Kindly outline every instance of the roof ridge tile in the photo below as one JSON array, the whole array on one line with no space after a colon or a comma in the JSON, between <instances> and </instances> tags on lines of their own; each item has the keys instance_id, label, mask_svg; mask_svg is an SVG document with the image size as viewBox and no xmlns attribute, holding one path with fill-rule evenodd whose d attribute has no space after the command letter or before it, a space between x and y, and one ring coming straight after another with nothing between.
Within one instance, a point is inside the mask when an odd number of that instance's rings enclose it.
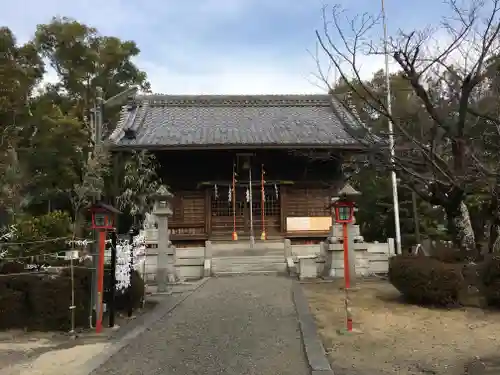
<instances>
[{"instance_id":1,"label":"roof ridge tile","mask_svg":"<svg viewBox=\"0 0 500 375\"><path fill-rule=\"evenodd\" d=\"M148 103L151 106L167 106L190 107L249 107L272 106L280 107L297 106L328 106L330 102L331 98L328 94L296 95L176 95L151 94L136 96L135 100L139 105Z\"/></svg>"}]
</instances>

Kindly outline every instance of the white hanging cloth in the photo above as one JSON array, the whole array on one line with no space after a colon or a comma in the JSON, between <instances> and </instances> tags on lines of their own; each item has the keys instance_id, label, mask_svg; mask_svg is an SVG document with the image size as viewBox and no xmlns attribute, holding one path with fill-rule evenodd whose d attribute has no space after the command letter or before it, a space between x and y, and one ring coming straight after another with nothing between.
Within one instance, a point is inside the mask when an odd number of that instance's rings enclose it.
<instances>
[{"instance_id":1,"label":"white hanging cloth","mask_svg":"<svg viewBox=\"0 0 500 375\"><path fill-rule=\"evenodd\" d=\"M246 192L246 200L249 204L250 200L250 191L247 187Z\"/></svg>"},{"instance_id":2,"label":"white hanging cloth","mask_svg":"<svg viewBox=\"0 0 500 375\"><path fill-rule=\"evenodd\" d=\"M278 188L276 184L274 184L274 187L276 199L279 199L279 192Z\"/></svg>"},{"instance_id":3,"label":"white hanging cloth","mask_svg":"<svg viewBox=\"0 0 500 375\"><path fill-rule=\"evenodd\" d=\"M232 188L233 187L229 186L228 193L228 202L232 202Z\"/></svg>"},{"instance_id":4,"label":"white hanging cloth","mask_svg":"<svg viewBox=\"0 0 500 375\"><path fill-rule=\"evenodd\" d=\"M218 199L218 188L216 184L214 186L214 195L215 199Z\"/></svg>"}]
</instances>

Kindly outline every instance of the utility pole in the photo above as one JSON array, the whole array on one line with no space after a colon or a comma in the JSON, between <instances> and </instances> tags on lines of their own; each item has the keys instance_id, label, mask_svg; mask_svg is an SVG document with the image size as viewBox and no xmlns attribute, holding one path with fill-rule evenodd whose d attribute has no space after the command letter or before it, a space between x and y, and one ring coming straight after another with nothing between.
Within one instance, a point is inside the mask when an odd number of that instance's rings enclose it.
<instances>
[{"instance_id":1,"label":"utility pole","mask_svg":"<svg viewBox=\"0 0 500 375\"><path fill-rule=\"evenodd\" d=\"M95 145L98 146L102 141L103 116L104 101L103 100L103 91L101 87L97 87L96 90L96 104L95 108L96 110L95 115L96 119L95 124Z\"/></svg>"},{"instance_id":2,"label":"utility pole","mask_svg":"<svg viewBox=\"0 0 500 375\"><path fill-rule=\"evenodd\" d=\"M395 141L393 125L391 118L388 118L389 143L391 167L391 178L393 201L394 217L396 241L396 254L402 254L401 234L400 223L398 192L397 179L395 168ZM381 0L382 14L383 21L384 43L385 65L385 75L387 98L387 110L390 116L392 114L392 110L390 80L389 65L388 42L387 28L385 7L384 0Z\"/></svg>"},{"instance_id":3,"label":"utility pole","mask_svg":"<svg viewBox=\"0 0 500 375\"><path fill-rule=\"evenodd\" d=\"M91 122L92 136L94 145L93 154L95 155L97 149L102 139L101 133L102 125L102 87L97 87L93 110L91 110ZM98 258L99 248L97 242L97 237L94 230L93 233L92 256L92 281L91 298L92 302L91 304L96 314L96 324L98 319L97 315L98 313L99 303L98 299L99 279L97 276L98 264ZM100 199L94 197L93 202L94 203ZM92 158L91 154L88 158ZM92 322L90 322L90 326L92 326ZM90 316L92 317L92 311Z\"/></svg>"},{"instance_id":4,"label":"utility pole","mask_svg":"<svg viewBox=\"0 0 500 375\"><path fill-rule=\"evenodd\" d=\"M129 96L134 95L137 91L136 86L123 91L107 100L104 100L102 87L96 87L96 96L93 110L92 108L90 117L91 123L91 128L93 132L94 153L101 144L103 140L103 127L104 111L106 107L112 107L122 105ZM96 256L98 252L96 242L97 239L94 233L94 241L92 253L93 266L92 279L92 287L91 296L92 300L91 307L97 307L98 280L97 275L98 257ZM115 216L116 230L118 231L117 219ZM90 317L92 317L92 311L91 309ZM90 322L90 326L92 326L92 322Z\"/></svg>"}]
</instances>

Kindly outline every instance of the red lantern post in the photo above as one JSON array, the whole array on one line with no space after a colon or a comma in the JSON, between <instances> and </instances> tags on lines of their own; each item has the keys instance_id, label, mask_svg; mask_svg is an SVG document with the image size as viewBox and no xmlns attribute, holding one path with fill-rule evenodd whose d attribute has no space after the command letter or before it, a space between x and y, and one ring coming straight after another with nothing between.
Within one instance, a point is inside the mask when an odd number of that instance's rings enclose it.
<instances>
[{"instance_id":1,"label":"red lantern post","mask_svg":"<svg viewBox=\"0 0 500 375\"><path fill-rule=\"evenodd\" d=\"M261 168L261 223L262 227L261 236L261 240L265 240L267 239L267 235L265 227L265 181L264 177L265 173L264 169L264 165L262 165Z\"/></svg>"},{"instance_id":2,"label":"red lantern post","mask_svg":"<svg viewBox=\"0 0 500 375\"><path fill-rule=\"evenodd\" d=\"M234 241L238 240L238 237L236 229L236 192L235 188L236 184L236 174L235 165L233 164L232 182L231 191L232 192L231 197L232 208L233 218L233 225L232 240L235 240Z\"/></svg>"},{"instance_id":3,"label":"red lantern post","mask_svg":"<svg viewBox=\"0 0 500 375\"><path fill-rule=\"evenodd\" d=\"M109 205L101 203L96 203L89 208L92 216L91 227L98 233L98 253L97 276L97 292L98 292L96 304L96 333L102 333L103 304L104 284L105 249L107 230L115 230L114 216L121 213L120 211Z\"/></svg>"},{"instance_id":4,"label":"red lantern post","mask_svg":"<svg viewBox=\"0 0 500 375\"><path fill-rule=\"evenodd\" d=\"M350 274L349 251L348 224L353 222L354 203L349 201L343 200L345 201L337 201L334 206L336 223L342 224L343 232L344 269L345 291L346 326L347 331L351 333L353 329L352 318L349 307L349 301L348 292L350 288Z\"/></svg>"}]
</instances>

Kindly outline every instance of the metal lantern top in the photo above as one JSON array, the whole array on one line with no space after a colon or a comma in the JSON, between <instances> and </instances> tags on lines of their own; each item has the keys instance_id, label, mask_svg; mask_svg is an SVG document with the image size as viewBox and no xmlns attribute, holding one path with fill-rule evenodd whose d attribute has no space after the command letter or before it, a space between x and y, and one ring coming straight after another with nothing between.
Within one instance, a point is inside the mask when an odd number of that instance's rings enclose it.
<instances>
[{"instance_id":1,"label":"metal lantern top","mask_svg":"<svg viewBox=\"0 0 500 375\"><path fill-rule=\"evenodd\" d=\"M122 214L119 210L110 205L100 202L90 205L89 211L91 212L92 218L91 224L92 229L103 229L110 230L115 229L115 225L114 218L116 214Z\"/></svg>"},{"instance_id":2,"label":"metal lantern top","mask_svg":"<svg viewBox=\"0 0 500 375\"><path fill-rule=\"evenodd\" d=\"M355 189L348 183L346 183L343 188L339 190L338 195L341 198L345 200L352 200L356 197L361 195L361 192L360 192Z\"/></svg>"}]
</instances>

